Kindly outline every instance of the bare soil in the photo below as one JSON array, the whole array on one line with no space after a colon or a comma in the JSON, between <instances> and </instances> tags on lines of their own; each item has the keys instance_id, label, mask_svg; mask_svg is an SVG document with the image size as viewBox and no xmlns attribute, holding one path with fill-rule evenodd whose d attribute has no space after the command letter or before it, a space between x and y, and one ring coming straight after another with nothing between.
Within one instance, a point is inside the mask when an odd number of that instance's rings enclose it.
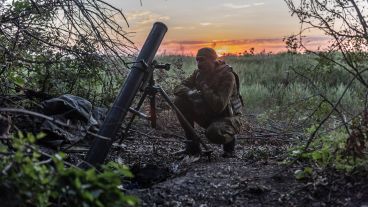
<instances>
[{"instance_id":1,"label":"bare soil","mask_svg":"<svg viewBox=\"0 0 368 207\"><path fill-rule=\"evenodd\" d=\"M244 127L243 131L237 136L236 158L221 158L222 150L221 146L209 145L213 151L210 161L207 157L201 157L198 161L191 163L182 163L173 153L183 148L184 144L177 136L184 135L174 117L169 113L161 115L161 122L158 130L152 130L146 123L138 122L127 139L123 140L123 145L115 148L110 158L131 166L136 178L125 184L126 192L137 196L141 199L141 206L277 206L368 206L368 180L367 175L349 175L331 170L314 170L313 175L302 180L297 180L294 175L295 170L303 169L307 164L302 162L284 163L288 148L298 139L292 135L283 135L279 133L274 133L275 129L264 129L255 125ZM200 128L197 133L203 134Z\"/></svg>"}]
</instances>

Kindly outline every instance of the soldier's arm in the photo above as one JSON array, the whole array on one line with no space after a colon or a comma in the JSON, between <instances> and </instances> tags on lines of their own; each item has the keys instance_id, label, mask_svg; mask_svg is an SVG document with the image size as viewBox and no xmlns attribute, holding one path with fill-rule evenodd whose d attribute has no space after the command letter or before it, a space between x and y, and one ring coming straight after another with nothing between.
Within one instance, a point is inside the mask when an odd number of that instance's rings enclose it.
<instances>
[{"instance_id":1,"label":"soldier's arm","mask_svg":"<svg viewBox=\"0 0 368 207\"><path fill-rule=\"evenodd\" d=\"M215 113L219 113L223 111L226 107L230 100L234 87L235 83L235 79L234 75L230 72L226 72L223 76L222 79L223 81L216 86L217 90L213 88L205 88L201 91L205 100L209 105L211 108Z\"/></svg>"},{"instance_id":2,"label":"soldier's arm","mask_svg":"<svg viewBox=\"0 0 368 207\"><path fill-rule=\"evenodd\" d=\"M174 93L176 96L180 96L184 94L186 94L195 87L195 81L197 74L197 70L195 70L189 77L182 81L180 85L176 86L174 89Z\"/></svg>"}]
</instances>

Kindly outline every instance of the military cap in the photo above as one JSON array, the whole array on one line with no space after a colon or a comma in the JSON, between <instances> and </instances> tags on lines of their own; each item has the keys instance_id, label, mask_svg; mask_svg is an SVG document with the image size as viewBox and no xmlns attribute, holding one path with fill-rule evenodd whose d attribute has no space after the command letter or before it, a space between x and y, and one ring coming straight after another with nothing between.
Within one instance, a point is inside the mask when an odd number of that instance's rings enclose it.
<instances>
[{"instance_id":1,"label":"military cap","mask_svg":"<svg viewBox=\"0 0 368 207\"><path fill-rule=\"evenodd\" d=\"M203 57L215 60L219 57L218 56L215 50L214 49L205 47L206 48L202 48L198 50L196 57Z\"/></svg>"}]
</instances>

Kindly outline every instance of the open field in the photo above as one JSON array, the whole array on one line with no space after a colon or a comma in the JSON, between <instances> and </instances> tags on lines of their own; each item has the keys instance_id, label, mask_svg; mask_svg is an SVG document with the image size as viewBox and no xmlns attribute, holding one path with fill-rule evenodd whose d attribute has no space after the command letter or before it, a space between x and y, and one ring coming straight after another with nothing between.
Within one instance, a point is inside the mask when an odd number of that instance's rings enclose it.
<instances>
[{"instance_id":1,"label":"open field","mask_svg":"<svg viewBox=\"0 0 368 207\"><path fill-rule=\"evenodd\" d=\"M245 102L246 113L257 114L285 107L289 107L298 103L308 101L318 101L312 97L322 94L328 97L333 102L337 101L343 92L351 77L344 70L332 70L326 67L326 71L312 71L317 61L311 54L295 54L284 53L273 55L254 55L234 57L223 57L227 64L231 65L238 74L241 82L241 93ZM169 90L177 83L179 79L189 75L195 68L195 58L186 56L166 56L158 58L159 61L165 63L175 63L172 68L170 79L170 84L162 84ZM350 115L361 110L363 106L364 94L364 89L354 84L346 93L341 102L341 109ZM314 77L314 84L296 73L302 73ZM182 69L178 70L177 65L181 65Z\"/></svg>"}]
</instances>

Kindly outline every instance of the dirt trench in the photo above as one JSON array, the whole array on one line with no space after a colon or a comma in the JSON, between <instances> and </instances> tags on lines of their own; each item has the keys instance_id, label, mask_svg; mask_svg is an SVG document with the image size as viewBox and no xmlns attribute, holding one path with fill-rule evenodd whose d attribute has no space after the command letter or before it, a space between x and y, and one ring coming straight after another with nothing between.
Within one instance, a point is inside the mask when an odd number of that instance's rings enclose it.
<instances>
[{"instance_id":1,"label":"dirt trench","mask_svg":"<svg viewBox=\"0 0 368 207\"><path fill-rule=\"evenodd\" d=\"M317 171L309 178L298 180L294 177L294 172L305 167L307 163L297 162L290 164L284 164L288 149L296 138L289 136L256 136L244 131L238 135L235 158L221 158L222 148L216 145L209 145L213 151L210 162L207 157L202 157L197 161L188 165L182 164L173 153L183 148L185 144L172 134L179 135L183 133L175 122L168 121L163 129L153 130L143 125L137 125L128 138L124 141L118 154L112 155L116 159L130 166L137 177L126 185L126 193L138 196L143 206L274 206L368 206L368 181L367 176L352 176L332 170Z\"/></svg>"}]
</instances>

